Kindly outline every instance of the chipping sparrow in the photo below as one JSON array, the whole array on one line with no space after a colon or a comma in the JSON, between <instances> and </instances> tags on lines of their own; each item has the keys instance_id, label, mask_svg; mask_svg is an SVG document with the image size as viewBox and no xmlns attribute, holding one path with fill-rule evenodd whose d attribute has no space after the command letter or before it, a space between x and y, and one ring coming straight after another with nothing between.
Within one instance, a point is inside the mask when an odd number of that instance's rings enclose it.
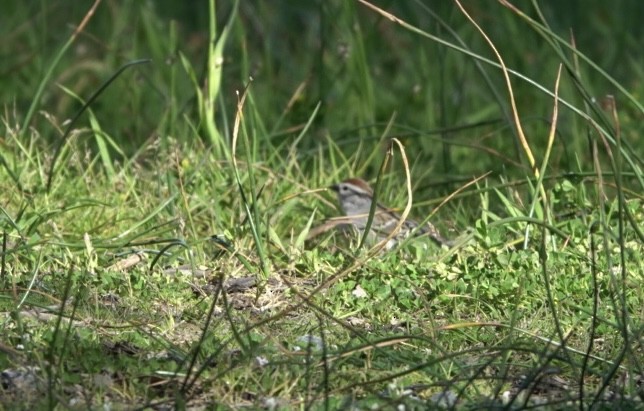
<instances>
[{"instance_id":1,"label":"chipping sparrow","mask_svg":"<svg viewBox=\"0 0 644 411\"><path fill-rule=\"evenodd\" d=\"M373 198L373 190L364 180L357 178L351 178L329 187L337 193L340 205L350 224L362 235L367 224ZM426 235L436 243L440 245L452 246L453 242L442 237L436 228L430 223L420 227L416 221L406 219L401 227L399 232L387 242L386 249L390 249L396 246L398 242L412 234L417 236ZM378 241L385 239L399 223L401 216L395 212L377 203L371 227L370 237L375 236Z\"/></svg>"}]
</instances>

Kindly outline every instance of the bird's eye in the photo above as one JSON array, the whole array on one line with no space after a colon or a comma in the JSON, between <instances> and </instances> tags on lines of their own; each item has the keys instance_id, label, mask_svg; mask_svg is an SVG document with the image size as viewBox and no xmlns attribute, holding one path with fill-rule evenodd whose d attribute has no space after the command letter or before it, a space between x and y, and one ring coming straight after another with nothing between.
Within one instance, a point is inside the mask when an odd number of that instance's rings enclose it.
<instances>
[{"instance_id":1,"label":"bird's eye","mask_svg":"<svg viewBox=\"0 0 644 411\"><path fill-rule=\"evenodd\" d=\"M348 189L348 187L343 185L342 187L341 185L341 191L342 191L346 192Z\"/></svg>"}]
</instances>

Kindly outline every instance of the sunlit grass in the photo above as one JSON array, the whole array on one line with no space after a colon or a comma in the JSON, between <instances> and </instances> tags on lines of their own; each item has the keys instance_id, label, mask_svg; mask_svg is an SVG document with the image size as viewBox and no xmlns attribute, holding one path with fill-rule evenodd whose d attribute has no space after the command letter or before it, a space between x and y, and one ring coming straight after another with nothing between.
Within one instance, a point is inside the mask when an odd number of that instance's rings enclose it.
<instances>
[{"instance_id":1,"label":"sunlit grass","mask_svg":"<svg viewBox=\"0 0 644 411\"><path fill-rule=\"evenodd\" d=\"M306 408L434 406L441 391L466 407L523 406L544 400L556 409L610 401L637 402L642 306L642 180L641 109L635 96L642 94L620 68L618 81L598 71L604 62L573 55L561 33L545 27L532 9L532 20L501 5L491 6L502 27L474 5L464 5L503 57L517 106L511 107L506 83L488 46L457 9L405 5L379 11L359 3L331 2L287 12L268 4L221 4L200 16L170 22L160 11L143 4L123 11L123 21L110 23L107 4L100 4L83 32L70 44L67 36L39 38L15 25L8 29L19 61L26 49L35 51L27 67L46 66L40 75L20 79L4 101L0 147L0 226L2 233L0 368L12 375L34 376L24 387L12 376L0 388L0 403L8 407L19 400L41 407L94 406L107 403L130 408L166 404ZM409 217L429 220L449 237L462 239L451 251L415 239L394 252L371 255L358 239L333 229L305 242L307 231L340 212L328 185L356 175L378 184L381 201L403 211L408 200L407 179L414 195ZM62 21L58 7L30 19L26 10L14 5L25 25ZM153 64L132 67L115 77L118 68L138 58L152 58ZM624 86L615 99L601 97L610 84ZM52 55L19 47L46 42ZM276 42L280 33L295 33L299 41ZM393 137L403 144L387 155ZM517 123L522 125L526 139L518 140ZM218 19L209 37L204 25ZM68 15L81 21L84 15L74 9ZM188 25L201 23L202 33ZM629 58L642 59L633 49Z\"/></svg>"}]
</instances>

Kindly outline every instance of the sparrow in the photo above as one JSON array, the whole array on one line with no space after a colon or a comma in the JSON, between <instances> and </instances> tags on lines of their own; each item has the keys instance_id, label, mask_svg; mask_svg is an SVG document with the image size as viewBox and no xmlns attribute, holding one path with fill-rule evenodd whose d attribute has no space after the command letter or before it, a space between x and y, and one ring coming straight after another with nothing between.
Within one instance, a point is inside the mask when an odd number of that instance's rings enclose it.
<instances>
[{"instance_id":1,"label":"sparrow","mask_svg":"<svg viewBox=\"0 0 644 411\"><path fill-rule=\"evenodd\" d=\"M373 199L373 190L366 181L359 178L350 178L342 182L333 185L329 188L336 192L341 208L347 219L347 223L351 225L363 236L366 227ZM418 236L426 235L433 241L439 245L453 246L453 242L443 237L435 227L430 223L421 226L414 220L406 219L396 234L386 244L387 250L395 247L398 243L411 235ZM387 238L399 223L401 219L400 215L391 209L377 203L375 210L369 236L379 241Z\"/></svg>"}]
</instances>

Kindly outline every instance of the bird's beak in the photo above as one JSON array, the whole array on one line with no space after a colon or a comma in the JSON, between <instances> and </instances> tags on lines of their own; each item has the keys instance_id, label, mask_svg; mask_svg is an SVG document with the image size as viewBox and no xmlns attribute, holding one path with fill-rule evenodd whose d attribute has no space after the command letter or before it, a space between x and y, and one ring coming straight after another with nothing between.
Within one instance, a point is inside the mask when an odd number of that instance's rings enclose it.
<instances>
[{"instance_id":1,"label":"bird's beak","mask_svg":"<svg viewBox=\"0 0 644 411\"><path fill-rule=\"evenodd\" d=\"M338 185L335 184L328 187L328 188L336 192L340 191L339 190L339 189Z\"/></svg>"}]
</instances>

